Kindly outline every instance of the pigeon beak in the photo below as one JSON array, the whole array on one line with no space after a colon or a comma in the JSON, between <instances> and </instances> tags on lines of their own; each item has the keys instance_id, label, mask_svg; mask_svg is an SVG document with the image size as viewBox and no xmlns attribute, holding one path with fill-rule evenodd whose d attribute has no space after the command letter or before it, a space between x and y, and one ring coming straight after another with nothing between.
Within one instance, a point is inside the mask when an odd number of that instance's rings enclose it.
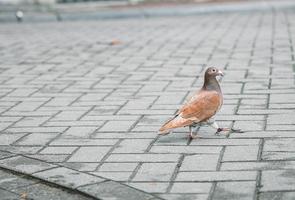
<instances>
[{"instance_id":1,"label":"pigeon beak","mask_svg":"<svg viewBox=\"0 0 295 200\"><path fill-rule=\"evenodd\" d=\"M224 76L224 73L221 71L219 69L217 74L221 76Z\"/></svg>"}]
</instances>

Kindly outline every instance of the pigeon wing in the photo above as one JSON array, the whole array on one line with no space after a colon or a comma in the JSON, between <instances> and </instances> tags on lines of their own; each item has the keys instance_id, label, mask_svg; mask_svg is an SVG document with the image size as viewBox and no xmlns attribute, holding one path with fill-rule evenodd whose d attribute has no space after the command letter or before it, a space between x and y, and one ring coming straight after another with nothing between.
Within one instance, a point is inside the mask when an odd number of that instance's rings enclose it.
<instances>
[{"instance_id":1,"label":"pigeon wing","mask_svg":"<svg viewBox=\"0 0 295 200\"><path fill-rule=\"evenodd\" d=\"M199 93L194 96L179 110L178 115L184 119L188 119L195 122L196 123L200 122L205 121L214 116L221 106L222 102L222 97L218 92L214 91L207 91L201 90Z\"/></svg>"}]
</instances>

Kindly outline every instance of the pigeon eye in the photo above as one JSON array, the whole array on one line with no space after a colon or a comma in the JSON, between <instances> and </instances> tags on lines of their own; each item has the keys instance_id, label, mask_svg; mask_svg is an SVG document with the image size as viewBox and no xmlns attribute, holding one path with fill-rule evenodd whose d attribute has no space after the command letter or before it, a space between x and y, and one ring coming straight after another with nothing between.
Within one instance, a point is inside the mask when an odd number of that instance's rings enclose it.
<instances>
[{"instance_id":1,"label":"pigeon eye","mask_svg":"<svg viewBox=\"0 0 295 200\"><path fill-rule=\"evenodd\" d=\"M212 71L215 72L217 70L213 69Z\"/></svg>"}]
</instances>

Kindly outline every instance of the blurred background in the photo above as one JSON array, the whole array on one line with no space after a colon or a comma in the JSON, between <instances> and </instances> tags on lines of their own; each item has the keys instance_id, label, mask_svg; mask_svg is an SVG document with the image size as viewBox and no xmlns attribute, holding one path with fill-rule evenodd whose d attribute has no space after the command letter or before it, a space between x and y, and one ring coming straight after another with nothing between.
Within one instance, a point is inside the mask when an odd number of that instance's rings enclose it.
<instances>
[{"instance_id":1,"label":"blurred background","mask_svg":"<svg viewBox=\"0 0 295 200\"><path fill-rule=\"evenodd\" d=\"M164 16L171 15L187 15L211 12L221 12L235 7L235 3L239 3L239 9L255 9L257 4L268 4L272 0L266 0L262 1L256 0L0 0L0 22L29 22L75 20L95 19L116 18L145 17L164 15ZM293 1L276 1L276 3L282 2L284 5ZM241 7L241 3L245 5Z\"/></svg>"}]
</instances>

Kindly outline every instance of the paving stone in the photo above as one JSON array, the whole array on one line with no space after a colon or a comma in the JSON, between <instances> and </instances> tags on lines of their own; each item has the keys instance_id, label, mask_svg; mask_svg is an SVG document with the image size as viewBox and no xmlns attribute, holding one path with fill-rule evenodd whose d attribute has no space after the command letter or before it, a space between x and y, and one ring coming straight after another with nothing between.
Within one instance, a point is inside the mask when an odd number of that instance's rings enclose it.
<instances>
[{"instance_id":1,"label":"paving stone","mask_svg":"<svg viewBox=\"0 0 295 200\"><path fill-rule=\"evenodd\" d=\"M13 111L33 111L37 109L39 107L47 101L38 101L40 102L36 101L24 101L22 102L16 106L11 109Z\"/></svg>"},{"instance_id":2,"label":"paving stone","mask_svg":"<svg viewBox=\"0 0 295 200\"><path fill-rule=\"evenodd\" d=\"M295 121L293 117L295 115L291 114L279 114L277 115L269 115L267 121L268 124L295 124Z\"/></svg>"},{"instance_id":3,"label":"paving stone","mask_svg":"<svg viewBox=\"0 0 295 200\"><path fill-rule=\"evenodd\" d=\"M107 154L110 149L110 147L80 147L71 157L68 161L69 162L98 162Z\"/></svg>"},{"instance_id":4,"label":"paving stone","mask_svg":"<svg viewBox=\"0 0 295 200\"><path fill-rule=\"evenodd\" d=\"M254 197L256 182L254 181L251 181L247 182L221 182L217 183L214 194L212 199L225 200L226 200L233 199L231 200L240 199L246 199L244 200L253 199Z\"/></svg>"},{"instance_id":5,"label":"paving stone","mask_svg":"<svg viewBox=\"0 0 295 200\"><path fill-rule=\"evenodd\" d=\"M130 179L129 178L132 174L132 172L91 172L91 174L92 174L103 177L107 179L108 179L115 181L126 182Z\"/></svg>"},{"instance_id":6,"label":"paving stone","mask_svg":"<svg viewBox=\"0 0 295 200\"><path fill-rule=\"evenodd\" d=\"M99 169L99 171L106 171L121 172L125 172L134 171L138 164L139 163L104 163Z\"/></svg>"},{"instance_id":7,"label":"paving stone","mask_svg":"<svg viewBox=\"0 0 295 200\"><path fill-rule=\"evenodd\" d=\"M63 134L64 137L71 137L75 138L79 137L83 138L87 138L98 128L96 127L72 127L70 128L64 133Z\"/></svg>"},{"instance_id":8,"label":"paving stone","mask_svg":"<svg viewBox=\"0 0 295 200\"><path fill-rule=\"evenodd\" d=\"M58 167L58 168L49 169L41 172L34 173L34 176L42 178L55 183L60 184L67 186L71 188L76 188L80 186L96 183L104 181L104 179L94 176L76 171L66 168L62 167Z\"/></svg>"},{"instance_id":9,"label":"paving stone","mask_svg":"<svg viewBox=\"0 0 295 200\"><path fill-rule=\"evenodd\" d=\"M259 199L264 200L272 199L277 200L290 200L294 199L295 195L295 192L264 192L259 194Z\"/></svg>"},{"instance_id":10,"label":"paving stone","mask_svg":"<svg viewBox=\"0 0 295 200\"><path fill-rule=\"evenodd\" d=\"M256 180L256 172L250 171L214 171L212 172L182 172L178 173L176 180L177 181L209 181L207 182L216 181L223 181L246 180L244 181L252 180Z\"/></svg>"},{"instance_id":11,"label":"paving stone","mask_svg":"<svg viewBox=\"0 0 295 200\"><path fill-rule=\"evenodd\" d=\"M66 162L62 163L62 166L64 166L68 168L84 172L92 172L96 170L99 164L100 163L90 163L84 162L86 163L76 162L78 163L70 162Z\"/></svg>"},{"instance_id":12,"label":"paving stone","mask_svg":"<svg viewBox=\"0 0 295 200\"><path fill-rule=\"evenodd\" d=\"M146 192L151 193L165 193L169 185L169 182L156 182L150 181L152 182L131 182L126 185L128 185L130 186Z\"/></svg>"},{"instance_id":13,"label":"paving stone","mask_svg":"<svg viewBox=\"0 0 295 200\"><path fill-rule=\"evenodd\" d=\"M46 145L48 143L57 136L58 136L59 133L33 133L28 135L27 135L17 142L17 145L37 145L35 146L41 145L39 146Z\"/></svg>"},{"instance_id":14,"label":"paving stone","mask_svg":"<svg viewBox=\"0 0 295 200\"><path fill-rule=\"evenodd\" d=\"M263 151L294 151L295 149L294 145L292 145L295 140L295 138L279 138L277 139L270 139L266 140L264 146Z\"/></svg>"},{"instance_id":15,"label":"paving stone","mask_svg":"<svg viewBox=\"0 0 295 200\"><path fill-rule=\"evenodd\" d=\"M286 169L294 169L295 167L294 165L295 163L294 161L281 161L277 160L275 161L256 162L243 162L245 161L239 162L226 162L222 163L221 168L221 170L267 170Z\"/></svg>"},{"instance_id":16,"label":"paving stone","mask_svg":"<svg viewBox=\"0 0 295 200\"><path fill-rule=\"evenodd\" d=\"M55 167L54 165L44 162L33 159L20 156L16 156L14 157L8 158L0 160L0 165L7 168L20 171L22 172L31 174L36 172L48 169Z\"/></svg>"},{"instance_id":17,"label":"paving stone","mask_svg":"<svg viewBox=\"0 0 295 200\"><path fill-rule=\"evenodd\" d=\"M104 132L110 132L121 131L126 132L131 129L134 123L134 121L111 121L107 122L102 128L101 127L99 131Z\"/></svg>"},{"instance_id":18,"label":"paving stone","mask_svg":"<svg viewBox=\"0 0 295 200\"><path fill-rule=\"evenodd\" d=\"M182 153L189 154L196 153L203 154L201 153L210 154L217 154L220 152L222 148L217 146L153 146L150 151L150 152L155 153Z\"/></svg>"},{"instance_id":19,"label":"paving stone","mask_svg":"<svg viewBox=\"0 0 295 200\"><path fill-rule=\"evenodd\" d=\"M149 146L150 144L153 140L151 139L125 139L114 149L113 153L144 153Z\"/></svg>"},{"instance_id":20,"label":"paving stone","mask_svg":"<svg viewBox=\"0 0 295 200\"><path fill-rule=\"evenodd\" d=\"M82 110L83 111L63 111L54 117L52 120L59 121L77 120L78 119L83 116L83 113L84 115L86 111Z\"/></svg>"},{"instance_id":21,"label":"paving stone","mask_svg":"<svg viewBox=\"0 0 295 200\"><path fill-rule=\"evenodd\" d=\"M177 182L173 184L171 191L171 193L205 193L209 193L211 189L212 185L212 183L198 183L194 182L190 183L177 183Z\"/></svg>"},{"instance_id":22,"label":"paving stone","mask_svg":"<svg viewBox=\"0 0 295 200\"><path fill-rule=\"evenodd\" d=\"M69 147L57 146L53 147L49 146L51 147L47 147L43 149L40 153L41 154L71 154L79 147Z\"/></svg>"},{"instance_id":23,"label":"paving stone","mask_svg":"<svg viewBox=\"0 0 295 200\"><path fill-rule=\"evenodd\" d=\"M26 127L39 126L43 123L49 119L49 117L26 117L24 118L16 123L16 124L13 125L13 127Z\"/></svg>"},{"instance_id":24,"label":"paving stone","mask_svg":"<svg viewBox=\"0 0 295 200\"><path fill-rule=\"evenodd\" d=\"M199 145L212 146L218 146L216 145L224 146L222 145L230 146L251 145L257 145L259 144L259 140L257 139L225 139L221 138L215 139L207 139L203 138L205 139L196 140L192 141L191 145L196 145L201 146Z\"/></svg>"},{"instance_id":25,"label":"paving stone","mask_svg":"<svg viewBox=\"0 0 295 200\"><path fill-rule=\"evenodd\" d=\"M179 170L182 171L214 171L217 169L217 165L219 160L219 155L201 154L199 155L191 155L185 156L185 157Z\"/></svg>"},{"instance_id":26,"label":"paving stone","mask_svg":"<svg viewBox=\"0 0 295 200\"><path fill-rule=\"evenodd\" d=\"M21 138L25 135L27 134L25 133L10 133L6 134L1 134L0 137L0 145L10 145L15 142Z\"/></svg>"},{"instance_id":27,"label":"paving stone","mask_svg":"<svg viewBox=\"0 0 295 200\"><path fill-rule=\"evenodd\" d=\"M133 189L127 186L126 186L112 181L109 181L98 184L94 184L82 187L79 188L80 191L86 192L92 195L102 199L106 199L110 198L126 200L140 200L153 199L157 199L157 198L151 195L138 190Z\"/></svg>"},{"instance_id":28,"label":"paving stone","mask_svg":"<svg viewBox=\"0 0 295 200\"><path fill-rule=\"evenodd\" d=\"M260 190L261 191L265 192L266 191L279 191L290 190L294 190L294 177L295 175L294 170L271 170L269 171L264 171L262 172L261 183L262 186Z\"/></svg>"},{"instance_id":29,"label":"paving stone","mask_svg":"<svg viewBox=\"0 0 295 200\"><path fill-rule=\"evenodd\" d=\"M61 139L56 139L49 144L52 146L73 146L111 146L115 144L118 140L119 139L96 139L90 138L92 139L76 138L59 138Z\"/></svg>"},{"instance_id":30,"label":"paving stone","mask_svg":"<svg viewBox=\"0 0 295 200\"><path fill-rule=\"evenodd\" d=\"M142 165L137 173L134 178L133 181L169 181L173 173L176 166L176 163L144 163Z\"/></svg>"},{"instance_id":31,"label":"paving stone","mask_svg":"<svg viewBox=\"0 0 295 200\"><path fill-rule=\"evenodd\" d=\"M112 154L107 158L106 162L177 162L178 158L179 160L180 155L176 154L124 154L124 157L122 156L123 154Z\"/></svg>"},{"instance_id":32,"label":"paving stone","mask_svg":"<svg viewBox=\"0 0 295 200\"><path fill-rule=\"evenodd\" d=\"M188 200L204 200L208 199L209 194L161 194L163 195L158 195L161 197L165 199L176 200L181 200L179 199Z\"/></svg>"},{"instance_id":33,"label":"paving stone","mask_svg":"<svg viewBox=\"0 0 295 200\"><path fill-rule=\"evenodd\" d=\"M265 160L294 160L295 156L295 153L293 152L288 152L290 151L284 152L278 152L272 151L274 152L262 152L262 159Z\"/></svg>"},{"instance_id":34,"label":"paving stone","mask_svg":"<svg viewBox=\"0 0 295 200\"><path fill-rule=\"evenodd\" d=\"M223 156L222 161L242 161L257 160L259 148L258 146L227 146L225 149L224 155Z\"/></svg>"}]
</instances>

